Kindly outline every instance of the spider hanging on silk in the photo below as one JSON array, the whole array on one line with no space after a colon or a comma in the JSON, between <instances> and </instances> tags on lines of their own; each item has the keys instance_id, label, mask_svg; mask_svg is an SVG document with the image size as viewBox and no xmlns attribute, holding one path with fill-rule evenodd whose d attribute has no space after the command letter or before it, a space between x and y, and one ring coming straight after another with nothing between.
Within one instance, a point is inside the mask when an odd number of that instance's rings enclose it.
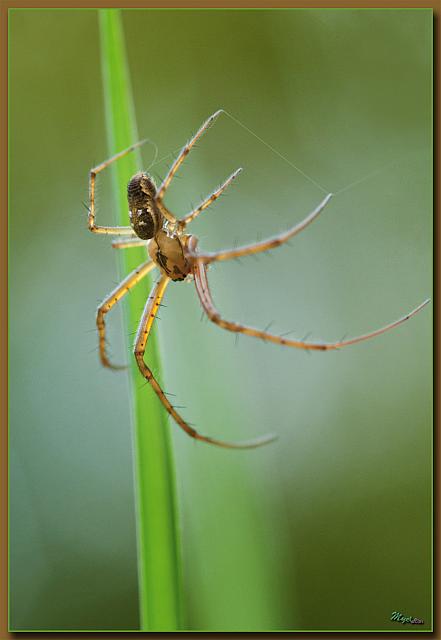
<instances>
[{"instance_id":1,"label":"spider hanging on silk","mask_svg":"<svg viewBox=\"0 0 441 640\"><path fill-rule=\"evenodd\" d=\"M164 196L174 176L192 148L223 111L219 110L206 120L197 132L182 149L158 189L151 176L143 172L138 173L131 178L127 186L130 226L124 227L97 226L95 220L95 184L97 175L112 163L123 157L145 142L141 141L113 156L90 171L89 187L90 203L88 217L88 229L94 233L126 237L113 242L114 248L146 247L150 258L135 269L105 298L98 308L96 319L99 338L99 354L101 362L105 367L116 369L124 368L110 362L106 353L105 342L105 316L125 295L133 287L155 268L159 269L160 279L154 286L145 306L137 331L134 348L134 354L140 372L153 389L166 410L180 427L192 438L226 448L254 448L272 441L276 436L271 434L242 442L229 442L202 435L186 422L170 402L144 359L148 338L160 304L169 283L183 281L189 276L193 276L197 294L203 309L209 319L220 327L232 332L241 333L288 347L306 350L324 351L337 349L375 337L401 324L413 316L427 304L427 300L405 316L381 328L366 334L332 343L300 341L269 333L223 318L214 305L207 278L207 268L210 263L233 259L269 250L278 247L303 230L318 217L333 195L329 193L318 206L302 221L286 231L262 241L232 249L213 252L199 252L197 236L186 233L187 225L216 200L236 178L242 169L237 170L196 208L182 218L176 218L163 203Z\"/></svg>"}]
</instances>

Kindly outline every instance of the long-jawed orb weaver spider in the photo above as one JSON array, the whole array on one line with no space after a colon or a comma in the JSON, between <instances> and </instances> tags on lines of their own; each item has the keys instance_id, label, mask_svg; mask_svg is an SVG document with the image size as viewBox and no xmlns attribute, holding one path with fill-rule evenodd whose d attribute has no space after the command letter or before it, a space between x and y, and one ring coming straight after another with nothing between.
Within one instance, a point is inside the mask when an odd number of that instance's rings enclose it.
<instances>
[{"instance_id":1,"label":"long-jawed orb weaver spider","mask_svg":"<svg viewBox=\"0 0 441 640\"><path fill-rule=\"evenodd\" d=\"M174 176L194 145L223 111L219 110L206 120L197 132L182 149L158 190L151 176L143 172L135 174L129 182L127 190L129 209L130 226L122 227L97 226L95 222L95 184L97 175L112 163L123 157L145 142L141 141L113 156L90 171L89 182L90 203L88 217L88 229L94 233L127 237L114 241L112 246L116 248L127 248L146 245L150 257L125 278L104 300L98 308L96 317L99 339L99 354L101 362L105 367L116 369L124 368L109 362L105 347L105 315L133 287L153 269L158 268L161 275L159 280L154 286L145 306L135 339L134 353L140 372L151 386L166 410L189 436L198 440L226 448L255 448L271 441L277 437L271 434L246 442L227 442L202 435L186 422L169 401L144 359L148 338L163 296L170 281L182 281L192 275L201 305L208 318L223 329L255 337L278 344L299 349L324 351L337 349L375 337L401 324L413 316L427 304L427 300L405 316L381 328L360 336L331 343L301 341L289 339L224 319L213 304L207 277L207 268L210 263L237 258L269 250L279 246L298 234L317 218L333 195L329 193L318 206L301 222L284 232L262 241L232 249L206 253L198 252L198 237L185 233L187 225L212 204L235 179L242 169L237 170L196 208L181 219L176 218L163 203L164 196Z\"/></svg>"}]
</instances>

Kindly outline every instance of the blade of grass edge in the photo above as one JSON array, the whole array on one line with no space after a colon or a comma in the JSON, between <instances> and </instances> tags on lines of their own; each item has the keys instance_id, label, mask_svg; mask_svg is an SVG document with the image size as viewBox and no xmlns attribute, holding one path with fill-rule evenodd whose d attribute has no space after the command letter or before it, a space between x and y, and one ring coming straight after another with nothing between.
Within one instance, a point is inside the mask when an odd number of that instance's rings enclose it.
<instances>
[{"instance_id":1,"label":"blade of grass edge","mask_svg":"<svg viewBox=\"0 0 441 640\"><path fill-rule=\"evenodd\" d=\"M167 416L152 391L143 382L136 365L135 358L131 357L132 418L134 426L136 515L137 521L138 570L141 630L174 630L181 628L181 575L179 529L177 511L174 467ZM99 9L100 38L105 110L109 155L128 147L138 139L121 16L119 9ZM113 164L113 179L114 197L118 213L118 224L128 225L126 190L127 181L141 168L139 149ZM125 309L125 334L130 334L136 327L149 292L151 281L146 279L129 294ZM124 275L146 259L145 249L133 249L118 251L121 260L120 267ZM148 364L158 374L159 369L158 349L154 334L149 341Z\"/></svg>"}]
</instances>

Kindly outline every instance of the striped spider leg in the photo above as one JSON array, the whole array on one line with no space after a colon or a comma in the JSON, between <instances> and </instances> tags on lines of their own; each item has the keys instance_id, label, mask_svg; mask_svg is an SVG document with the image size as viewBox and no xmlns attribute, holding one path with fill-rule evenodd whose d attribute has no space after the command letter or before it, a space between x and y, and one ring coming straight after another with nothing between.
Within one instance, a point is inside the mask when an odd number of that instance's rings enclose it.
<instances>
[{"instance_id":1,"label":"striped spider leg","mask_svg":"<svg viewBox=\"0 0 441 640\"><path fill-rule=\"evenodd\" d=\"M155 284L147 301L138 329L135 341L134 354L140 371L143 376L151 386L166 410L180 427L191 437L198 440L225 448L245 449L258 447L268 443L275 439L276 436L270 434L253 440L240 442L228 442L205 436L199 433L183 419L170 402L150 369L144 361L144 356L150 332L167 286L170 282L170 278L163 275L157 284Z\"/></svg>"},{"instance_id":2,"label":"striped spider leg","mask_svg":"<svg viewBox=\"0 0 441 640\"><path fill-rule=\"evenodd\" d=\"M137 236L132 238L120 238L116 240L112 241L112 247L115 248L121 249L137 247L146 247L146 244L145 240L139 239Z\"/></svg>"},{"instance_id":3,"label":"striped spider leg","mask_svg":"<svg viewBox=\"0 0 441 640\"><path fill-rule=\"evenodd\" d=\"M207 278L207 265L201 260L196 260L193 269L196 290L200 301L204 311L210 320L222 328L237 333L242 333L254 337L285 346L297 348L305 350L316 350L323 351L334 350L372 338L386 332L391 329L400 325L412 317L428 304L430 300L426 300L413 310L399 319L389 324L369 333L352 338L331 343L327 342L309 342L289 339L222 318L220 314L214 305L211 295Z\"/></svg>"},{"instance_id":4,"label":"striped spider leg","mask_svg":"<svg viewBox=\"0 0 441 640\"><path fill-rule=\"evenodd\" d=\"M207 119L192 138L184 146L175 160L157 192L156 198L158 202L162 201L166 191L175 175L192 148L200 138L216 120L222 112L222 110L218 110Z\"/></svg>"},{"instance_id":5,"label":"striped spider leg","mask_svg":"<svg viewBox=\"0 0 441 640\"><path fill-rule=\"evenodd\" d=\"M99 354L102 365L112 369L122 369L127 368L123 365L116 365L111 363L108 358L106 351L105 325L104 315L109 312L113 306L119 302L126 294L156 266L152 260L148 260L140 265L123 279L123 280L103 301L97 309L96 319L99 341Z\"/></svg>"},{"instance_id":6,"label":"striped spider leg","mask_svg":"<svg viewBox=\"0 0 441 640\"><path fill-rule=\"evenodd\" d=\"M224 319L214 305L209 287L207 276L207 265L213 262L233 259L266 251L277 247L286 242L308 226L322 211L333 195L329 193L320 204L302 221L290 229L277 235L253 244L247 245L233 249L207 253L200 253L195 250L188 252L189 257L194 260L193 272L196 290L203 309L210 320L222 328L237 333L241 333L281 345L307 350L316 350L323 351L334 350L370 339L382 334L400 325L412 317L430 302L430 298L426 300L404 316L393 322L371 332L352 338L335 342L309 342L289 339L244 325Z\"/></svg>"}]
</instances>

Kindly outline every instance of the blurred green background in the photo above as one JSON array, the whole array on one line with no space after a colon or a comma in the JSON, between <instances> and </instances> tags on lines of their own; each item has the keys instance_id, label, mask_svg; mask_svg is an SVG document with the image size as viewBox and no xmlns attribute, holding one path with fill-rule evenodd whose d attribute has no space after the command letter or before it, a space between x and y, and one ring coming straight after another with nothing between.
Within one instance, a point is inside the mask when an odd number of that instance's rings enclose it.
<instances>
[{"instance_id":1,"label":"blurred green background","mask_svg":"<svg viewBox=\"0 0 441 640\"><path fill-rule=\"evenodd\" d=\"M126 10L123 15L140 136L155 140L162 161L150 170L163 177L172 155L209 114L221 106L290 161L286 162L228 116L222 116L187 161L166 198L171 210L183 214L239 165L246 169L228 193L192 225L204 249L214 250L273 234L300 220L323 198L323 192L290 164L336 195L321 219L287 246L254 260L220 264L210 270L214 299L225 316L263 328L273 320L272 330L330 340L371 330L401 316L431 295L432 203L431 126L432 11L428 10ZM431 625L431 307L392 333L339 352L308 354L232 335L203 320L193 285L171 285L157 326L167 387L186 408L183 414L206 434L236 440L276 430L278 442L258 451L223 451L192 441L172 424L182 525L186 628L204 630L362 629L411 630L389 620L393 610L424 619L426 632ZM94 307L117 282L117 261L108 239L91 235L86 227L87 172L107 156L96 10L12 10L10 18L10 487L11 629L138 629L138 606L128 382L126 374L104 371L97 362ZM99 223L113 222L110 175L103 175L98 187ZM120 309L109 316L114 357L126 359ZM152 148L143 148L144 166L151 164Z\"/></svg>"}]
</instances>

